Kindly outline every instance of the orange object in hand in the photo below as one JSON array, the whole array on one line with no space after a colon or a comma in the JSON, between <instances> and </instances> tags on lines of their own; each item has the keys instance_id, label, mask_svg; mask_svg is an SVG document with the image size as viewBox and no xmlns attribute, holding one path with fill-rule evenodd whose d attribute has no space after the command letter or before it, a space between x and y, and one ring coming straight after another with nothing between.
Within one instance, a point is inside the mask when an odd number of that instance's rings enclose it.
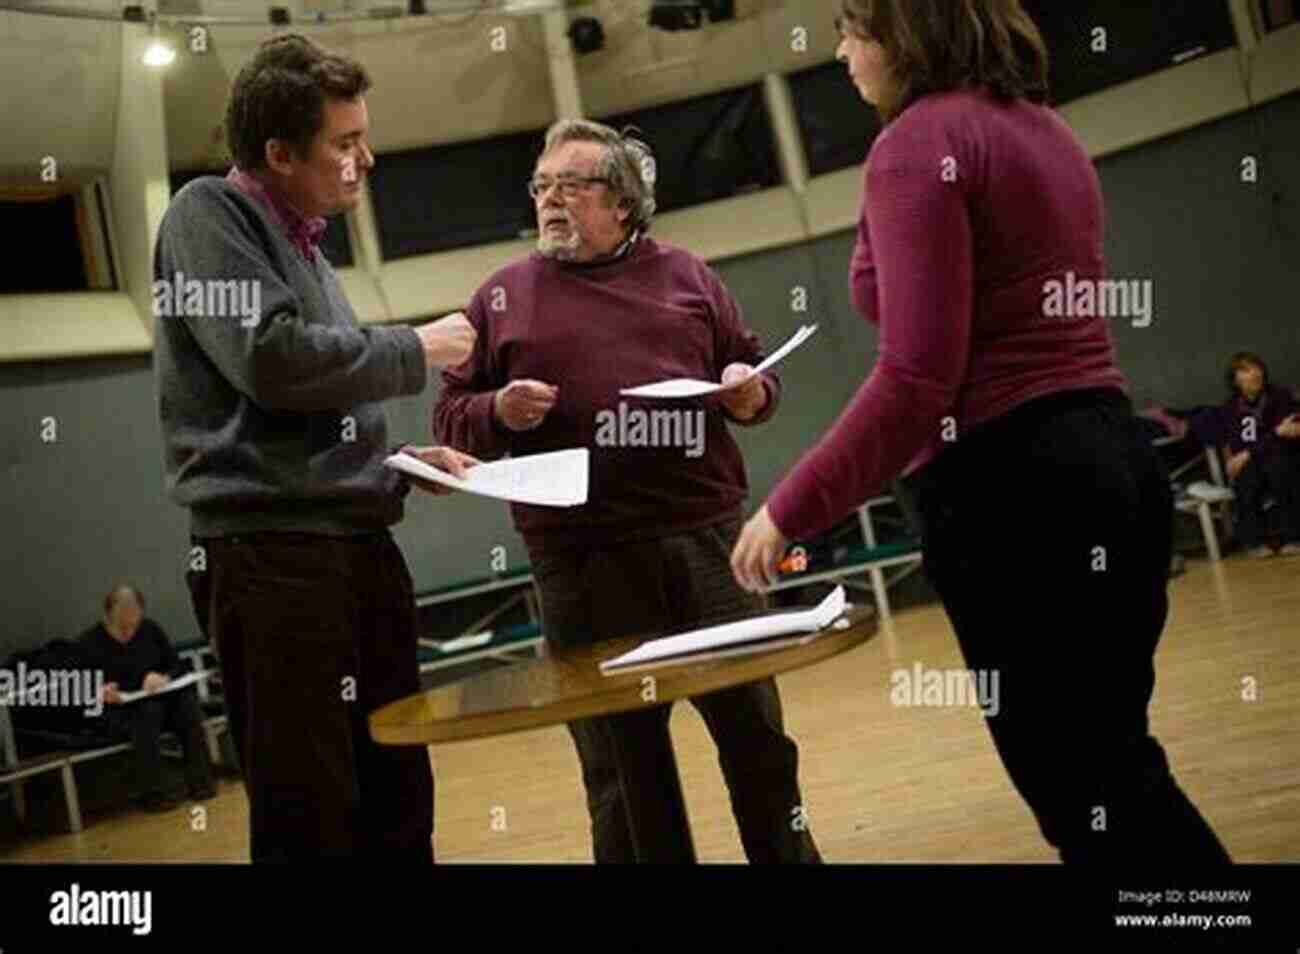
<instances>
[{"instance_id":1,"label":"orange object in hand","mask_svg":"<svg viewBox=\"0 0 1300 954\"><path fill-rule=\"evenodd\" d=\"M801 547L795 547L787 556L778 563L777 570L782 573L804 572L808 565L807 552Z\"/></svg>"}]
</instances>

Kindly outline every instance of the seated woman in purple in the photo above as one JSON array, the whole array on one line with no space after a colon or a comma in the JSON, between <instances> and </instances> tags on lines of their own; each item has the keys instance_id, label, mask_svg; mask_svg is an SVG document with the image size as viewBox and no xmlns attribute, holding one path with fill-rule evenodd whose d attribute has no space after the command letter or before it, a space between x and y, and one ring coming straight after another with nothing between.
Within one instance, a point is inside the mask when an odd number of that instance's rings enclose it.
<instances>
[{"instance_id":1,"label":"seated woman in purple","mask_svg":"<svg viewBox=\"0 0 1300 954\"><path fill-rule=\"evenodd\" d=\"M867 156L861 217L850 272L853 304L879 331L879 360L836 424L790 471L747 525L732 554L733 570L741 584L756 590L771 580L787 543L823 532L902 472L918 489L926 573L942 600L969 668L1001 679L1000 708L985 718L1004 767L1065 862L1228 863L1226 849L1172 777L1164 752L1149 731L1147 710L1154 686L1154 655L1166 618L1173 512L1168 476L1133 414L1106 320L1090 307L1104 278L1103 205L1098 176L1082 144L1047 103L1047 56L1040 33L1016 0L843 0L839 52L863 98L879 110L886 125Z\"/></svg>"},{"instance_id":2,"label":"seated woman in purple","mask_svg":"<svg viewBox=\"0 0 1300 954\"><path fill-rule=\"evenodd\" d=\"M1300 404L1288 389L1270 384L1264 360L1249 352L1239 352L1232 357L1225 375L1230 397L1222 409L1225 444L1222 448L1229 479L1234 486L1238 541L1256 558L1273 556L1273 550L1263 539L1262 508L1269 499L1276 505L1281 536L1281 555L1300 555Z\"/></svg>"}]
</instances>

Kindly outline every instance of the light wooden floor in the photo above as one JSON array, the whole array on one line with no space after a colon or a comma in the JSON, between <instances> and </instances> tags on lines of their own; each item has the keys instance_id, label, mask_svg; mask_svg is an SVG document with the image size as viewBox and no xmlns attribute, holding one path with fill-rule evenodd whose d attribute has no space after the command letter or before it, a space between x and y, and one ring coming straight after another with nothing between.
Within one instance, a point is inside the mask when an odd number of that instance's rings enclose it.
<instances>
[{"instance_id":1,"label":"light wooden floor","mask_svg":"<svg viewBox=\"0 0 1300 954\"><path fill-rule=\"evenodd\" d=\"M826 860L833 862L1054 862L1056 858L1007 780L976 708L893 707L889 700L889 673L899 667L962 668L961 659L939 606L897 614L893 631L830 663L780 678L788 726L801 748L801 782L812 829ZM1236 556L1221 565L1190 559L1187 573L1171 582L1172 610L1158 658L1152 730L1165 746L1179 782L1210 820L1238 862L1300 861L1300 558L1253 561ZM436 753L436 853L443 862L589 862L589 835L577 764L566 731L557 728L440 748ZM158 817L124 811L79 834L29 839L0 856L9 861L238 861L247 859L247 803L239 783L227 781L206 808L206 830L196 830L190 805ZM699 857L708 862L744 861L710 740L692 707L677 705L672 725ZM1242 701L1243 679L1258 685L1258 701Z\"/></svg>"}]
</instances>

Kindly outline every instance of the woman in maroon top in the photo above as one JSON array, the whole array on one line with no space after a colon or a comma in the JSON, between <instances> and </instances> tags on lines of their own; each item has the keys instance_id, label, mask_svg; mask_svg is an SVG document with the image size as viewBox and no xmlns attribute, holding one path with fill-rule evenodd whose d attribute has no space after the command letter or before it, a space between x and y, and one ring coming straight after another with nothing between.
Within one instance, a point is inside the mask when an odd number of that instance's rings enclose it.
<instances>
[{"instance_id":1,"label":"woman in maroon top","mask_svg":"<svg viewBox=\"0 0 1300 954\"><path fill-rule=\"evenodd\" d=\"M998 674L1001 697L986 719L999 755L1046 837L1066 862L1149 861L1228 862L1227 852L1172 777L1162 748L1148 731L1147 710L1154 683L1154 654L1167 615L1166 577L1171 558L1173 506L1167 475L1136 422L1115 362L1108 320L1131 318L1145 328L1151 312L1106 313L1116 297L1104 295L1103 207L1098 178L1084 147L1047 104L1047 55L1039 32L1016 0L843 0L839 54L862 96L886 121L866 160L862 214L849 275L853 304L879 328L879 360L836 424L794 467L746 526L731 559L738 582L753 590L767 585L788 543L821 534L902 472L915 489L923 528L925 570L945 606L968 666L976 673Z\"/></svg>"}]
</instances>

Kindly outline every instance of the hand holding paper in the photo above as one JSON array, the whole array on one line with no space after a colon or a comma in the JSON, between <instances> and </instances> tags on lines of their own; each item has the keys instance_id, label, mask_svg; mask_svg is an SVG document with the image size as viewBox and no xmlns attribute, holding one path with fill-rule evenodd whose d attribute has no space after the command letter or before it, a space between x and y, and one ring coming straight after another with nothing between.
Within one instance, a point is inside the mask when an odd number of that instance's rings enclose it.
<instances>
[{"instance_id":1,"label":"hand holding paper","mask_svg":"<svg viewBox=\"0 0 1300 954\"><path fill-rule=\"evenodd\" d=\"M754 377L777 363L807 340L817 329L816 325L802 327L779 349L752 370L750 374L725 384L686 378L680 378L620 390L621 395L640 397L675 398L691 398L726 391L744 384Z\"/></svg>"},{"instance_id":2,"label":"hand holding paper","mask_svg":"<svg viewBox=\"0 0 1300 954\"><path fill-rule=\"evenodd\" d=\"M165 687L169 681L169 677L164 674L156 672L149 672L145 676L142 682L142 689L149 694Z\"/></svg>"},{"instance_id":3,"label":"hand holding paper","mask_svg":"<svg viewBox=\"0 0 1300 954\"><path fill-rule=\"evenodd\" d=\"M385 459L385 465L421 479L453 489L517 502L548 506L569 507L586 503L588 494L589 449L580 448L477 464L462 471L463 478L438 469L406 453L395 454Z\"/></svg>"},{"instance_id":4,"label":"hand holding paper","mask_svg":"<svg viewBox=\"0 0 1300 954\"><path fill-rule=\"evenodd\" d=\"M448 447L420 447L406 446L400 453L417 459L439 471L448 473L461 480L465 480L469 468L479 465L480 461L473 457ZM413 474L408 472L407 475L411 482L426 492L436 495L450 494L455 489L440 482L430 480L422 474Z\"/></svg>"},{"instance_id":5,"label":"hand holding paper","mask_svg":"<svg viewBox=\"0 0 1300 954\"><path fill-rule=\"evenodd\" d=\"M733 418L739 421L748 421L760 413L767 401L767 391L761 375L754 373L751 366L741 363L734 363L723 370L722 383L725 390L719 394L718 399Z\"/></svg>"}]
</instances>

